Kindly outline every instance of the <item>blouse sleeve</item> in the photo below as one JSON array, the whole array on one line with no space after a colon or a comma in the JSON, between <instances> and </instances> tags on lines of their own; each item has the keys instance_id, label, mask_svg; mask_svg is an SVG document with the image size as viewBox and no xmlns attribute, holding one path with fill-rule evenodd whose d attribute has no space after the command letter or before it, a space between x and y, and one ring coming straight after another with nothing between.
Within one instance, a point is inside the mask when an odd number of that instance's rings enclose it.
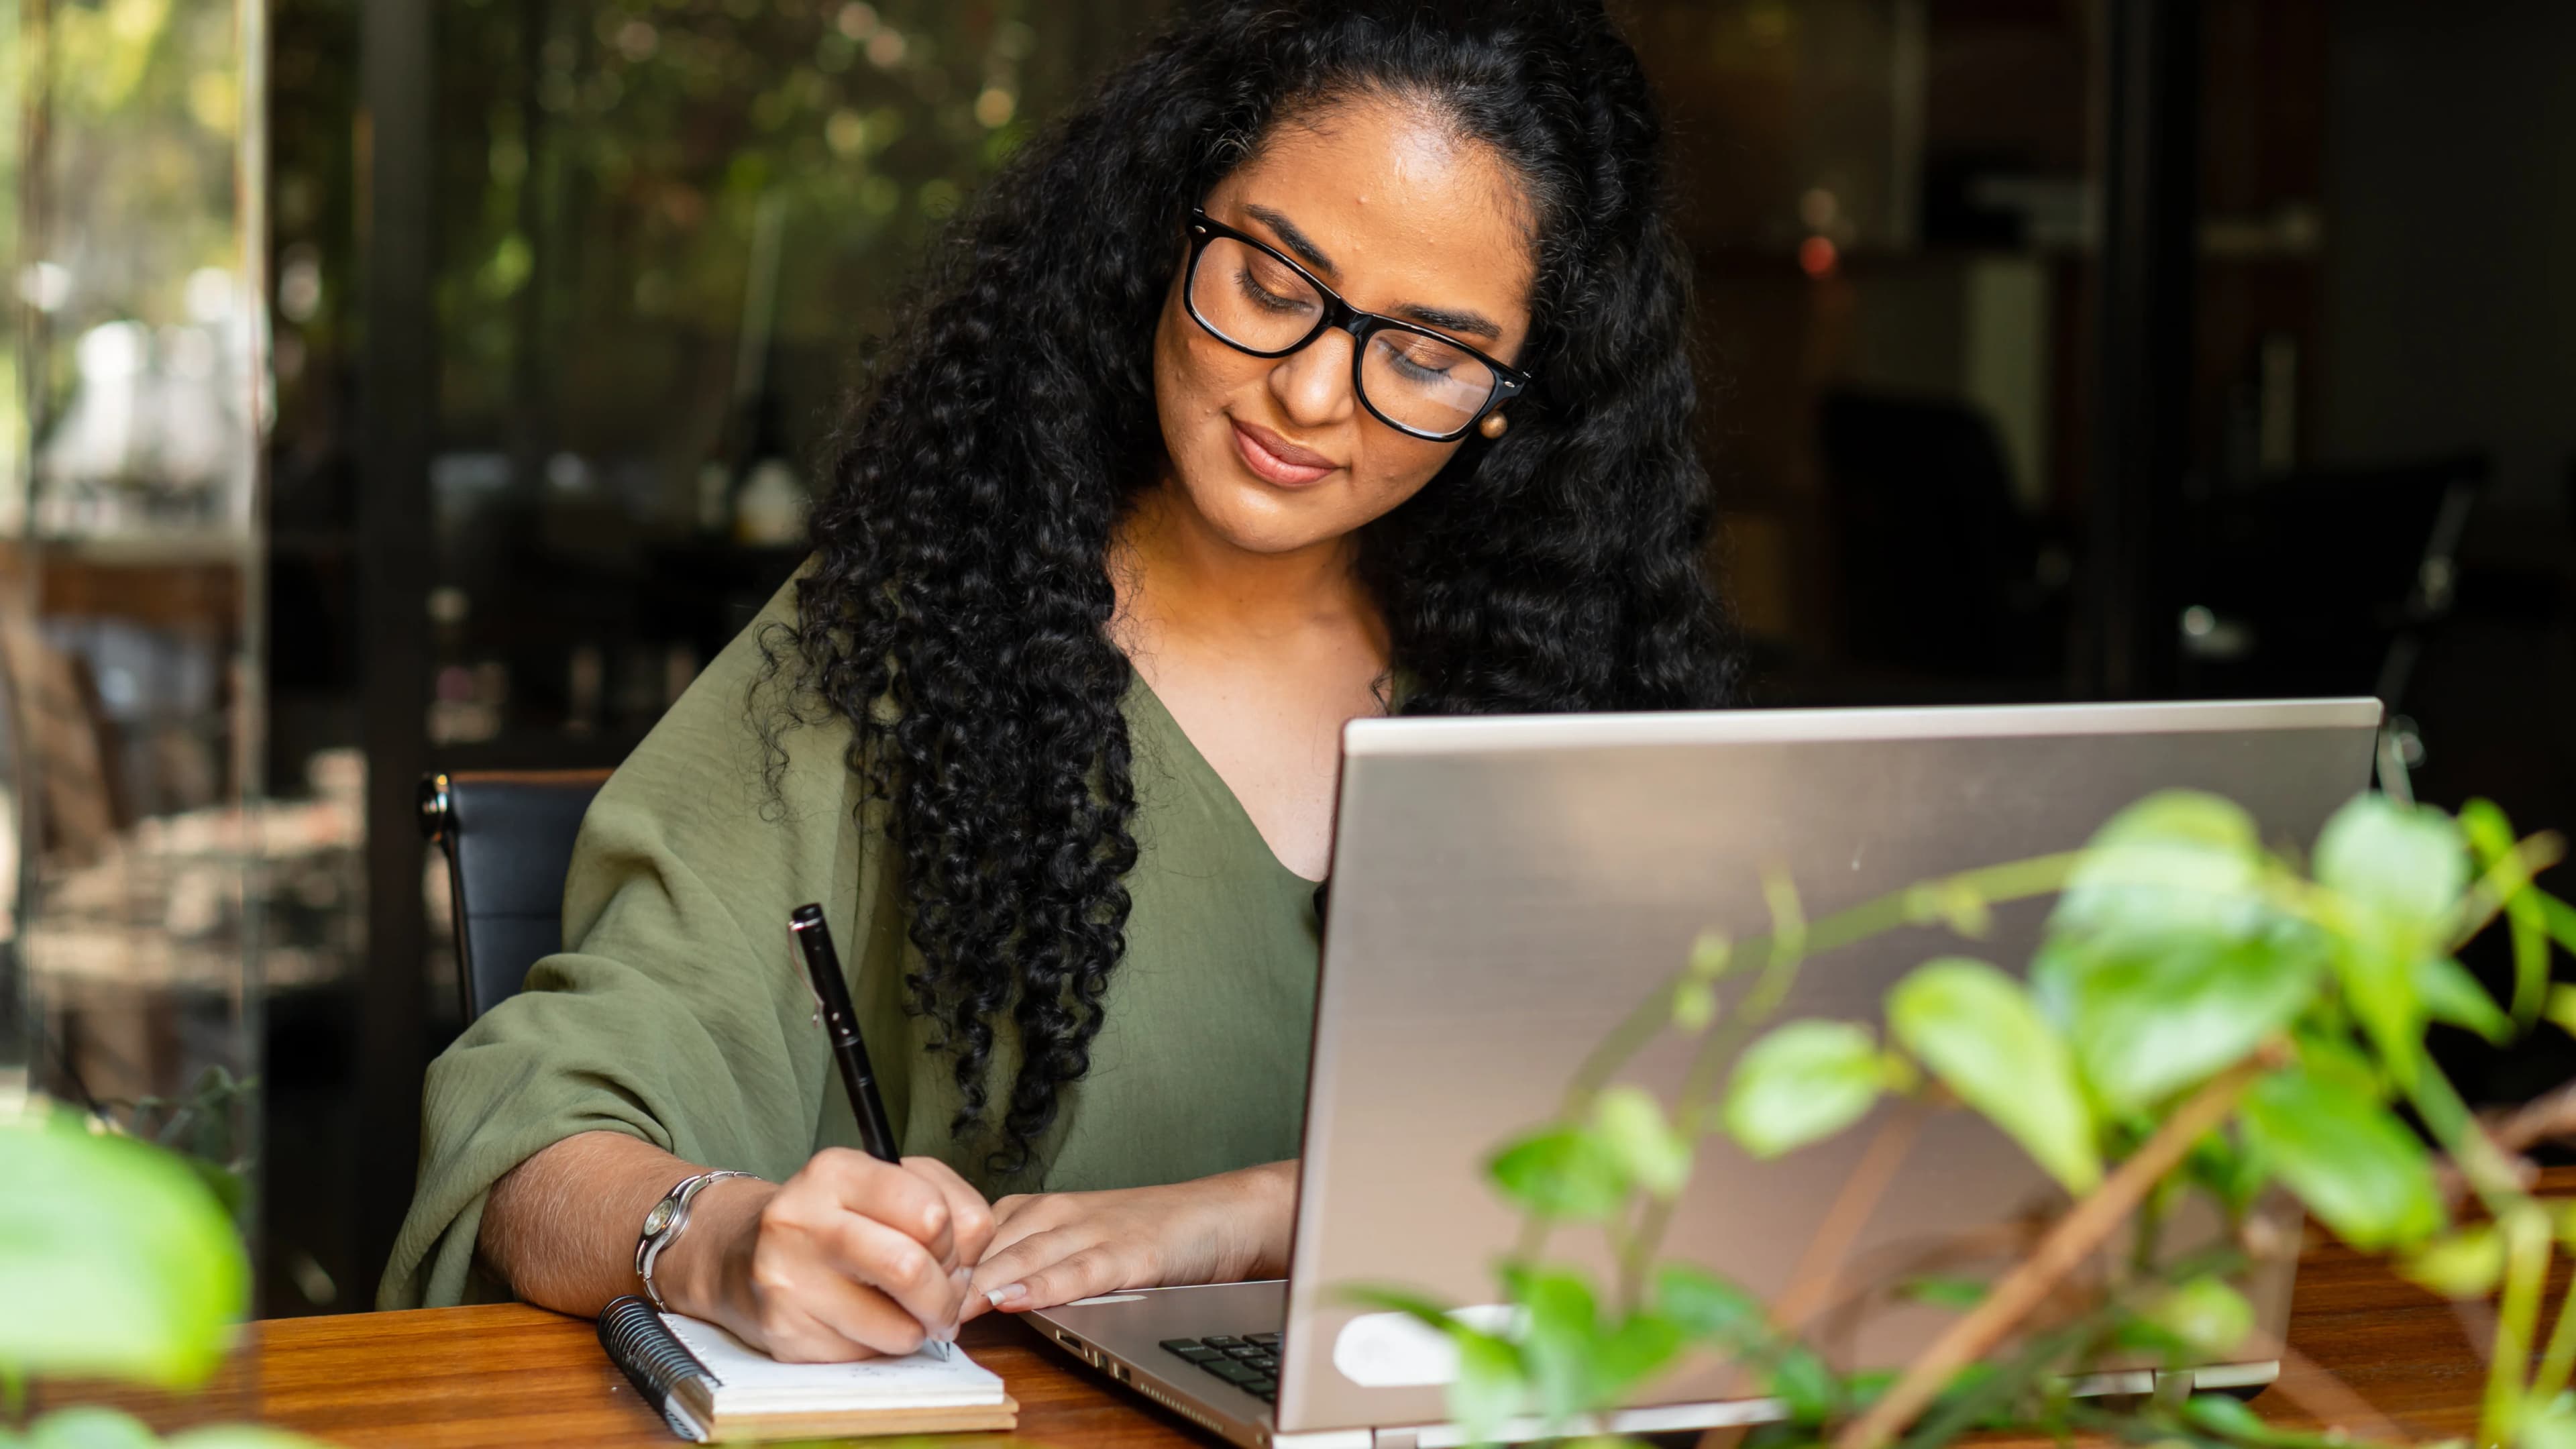
<instances>
[{"instance_id":1,"label":"blouse sleeve","mask_svg":"<svg viewBox=\"0 0 2576 1449\"><path fill-rule=\"evenodd\" d=\"M380 1285L380 1308L438 1305L507 1296L475 1257L480 1221L491 1184L536 1151L582 1131L622 1131L696 1163L783 1179L803 1165L817 1143L830 1064L807 989L793 966L786 921L795 905L820 901L849 966L901 952L902 931L886 876L888 853L858 813L859 792L843 757L850 730L834 722L764 732L762 630L793 615L785 590L702 675L605 786L583 821L565 889L565 951L537 963L522 992L484 1013L427 1070L419 1186ZM889 1073L889 1108L903 1122L910 1093L901 1070ZM773 740L785 763L775 778L765 768Z\"/></svg>"}]
</instances>

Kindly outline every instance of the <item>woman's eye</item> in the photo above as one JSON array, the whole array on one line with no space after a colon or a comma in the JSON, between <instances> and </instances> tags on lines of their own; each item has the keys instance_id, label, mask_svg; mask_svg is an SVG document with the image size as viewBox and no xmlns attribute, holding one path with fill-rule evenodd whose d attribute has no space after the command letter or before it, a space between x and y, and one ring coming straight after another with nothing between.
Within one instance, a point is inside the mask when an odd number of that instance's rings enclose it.
<instances>
[{"instance_id":1,"label":"woman's eye","mask_svg":"<svg viewBox=\"0 0 2576 1449\"><path fill-rule=\"evenodd\" d=\"M1273 312L1290 312L1304 310L1307 304L1305 298L1277 290L1266 284L1248 268L1242 268L1237 271L1238 284L1244 295L1256 305Z\"/></svg>"},{"instance_id":2,"label":"woman's eye","mask_svg":"<svg viewBox=\"0 0 2576 1449\"><path fill-rule=\"evenodd\" d=\"M1431 381L1448 375L1458 362L1459 356L1453 350L1435 346L1415 350L1398 346L1388 349L1391 361L1399 374L1413 381Z\"/></svg>"}]
</instances>

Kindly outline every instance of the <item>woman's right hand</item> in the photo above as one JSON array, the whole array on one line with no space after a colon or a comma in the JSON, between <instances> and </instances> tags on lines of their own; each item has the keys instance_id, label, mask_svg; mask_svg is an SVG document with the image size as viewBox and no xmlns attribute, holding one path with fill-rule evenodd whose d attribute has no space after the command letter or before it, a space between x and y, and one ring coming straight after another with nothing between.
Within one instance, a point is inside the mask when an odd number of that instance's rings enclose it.
<instances>
[{"instance_id":1,"label":"woman's right hand","mask_svg":"<svg viewBox=\"0 0 2576 1449\"><path fill-rule=\"evenodd\" d=\"M929 1338L953 1339L967 1285L994 1230L991 1209L979 1194L943 1162L917 1156L892 1165L855 1150L832 1148L817 1153L783 1186L739 1178L712 1184L693 1205L694 1222L656 1272L675 1311L713 1321L782 1362L832 1362L911 1353Z\"/></svg>"}]
</instances>

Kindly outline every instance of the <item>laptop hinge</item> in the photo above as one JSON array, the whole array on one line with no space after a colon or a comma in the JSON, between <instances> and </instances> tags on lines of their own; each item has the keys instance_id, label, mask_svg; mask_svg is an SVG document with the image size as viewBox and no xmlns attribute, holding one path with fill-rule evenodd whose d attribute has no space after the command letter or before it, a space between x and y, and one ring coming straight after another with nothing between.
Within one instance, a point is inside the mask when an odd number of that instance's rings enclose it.
<instances>
[{"instance_id":1,"label":"laptop hinge","mask_svg":"<svg viewBox=\"0 0 2576 1449\"><path fill-rule=\"evenodd\" d=\"M1418 1449L1421 1429L1417 1426L1377 1428L1374 1432L1374 1449Z\"/></svg>"}]
</instances>

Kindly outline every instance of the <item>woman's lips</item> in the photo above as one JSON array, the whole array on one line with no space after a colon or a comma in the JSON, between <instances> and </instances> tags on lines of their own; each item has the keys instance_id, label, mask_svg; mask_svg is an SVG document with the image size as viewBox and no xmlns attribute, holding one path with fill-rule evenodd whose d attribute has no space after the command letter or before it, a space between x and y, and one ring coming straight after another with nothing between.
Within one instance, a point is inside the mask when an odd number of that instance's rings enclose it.
<instances>
[{"instance_id":1,"label":"woman's lips","mask_svg":"<svg viewBox=\"0 0 2576 1449\"><path fill-rule=\"evenodd\" d=\"M1254 475L1279 486L1300 487L1316 483L1339 467L1321 455L1295 446L1267 429L1229 418L1239 455Z\"/></svg>"}]
</instances>

